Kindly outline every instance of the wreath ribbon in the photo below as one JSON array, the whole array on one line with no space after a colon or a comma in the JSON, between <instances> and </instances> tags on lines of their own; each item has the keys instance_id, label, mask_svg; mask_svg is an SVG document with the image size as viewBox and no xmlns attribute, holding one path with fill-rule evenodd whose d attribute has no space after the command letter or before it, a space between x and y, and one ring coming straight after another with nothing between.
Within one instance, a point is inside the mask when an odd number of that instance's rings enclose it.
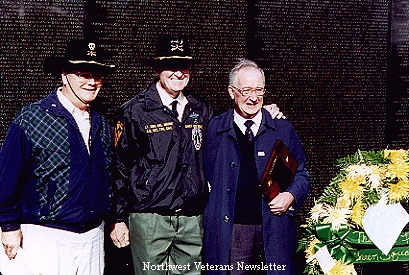
<instances>
[{"instance_id":1,"label":"wreath ribbon","mask_svg":"<svg viewBox=\"0 0 409 275\"><path fill-rule=\"evenodd\" d=\"M331 224L318 224L315 228L317 234L317 238L322 242L318 243L314 247L316 251L326 245L332 257L338 259L347 264L354 263L384 262L409 261L409 232L402 232L388 255L384 255L379 249L375 248L362 249L348 248L345 246L345 242L350 244L367 245L374 245L365 232L361 231L355 231L348 228L348 225L344 224L340 226L340 228L336 230L332 229Z\"/></svg>"},{"instance_id":2,"label":"wreath ribbon","mask_svg":"<svg viewBox=\"0 0 409 275\"><path fill-rule=\"evenodd\" d=\"M321 243L317 243L314 247L316 251L322 247L327 245L330 255L338 259L347 264L353 263L355 261L355 257L353 253L347 248L342 244L343 241L347 236L349 232L347 225L343 225L337 230L333 230L330 224L316 224L316 230L317 236Z\"/></svg>"}]
</instances>

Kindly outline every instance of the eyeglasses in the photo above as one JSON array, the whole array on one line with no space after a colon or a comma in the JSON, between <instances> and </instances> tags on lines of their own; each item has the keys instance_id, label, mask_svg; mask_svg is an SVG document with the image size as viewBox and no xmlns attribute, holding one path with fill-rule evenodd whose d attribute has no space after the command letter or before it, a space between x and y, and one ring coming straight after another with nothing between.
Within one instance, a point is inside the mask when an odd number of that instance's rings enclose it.
<instances>
[{"instance_id":1,"label":"eyeglasses","mask_svg":"<svg viewBox=\"0 0 409 275\"><path fill-rule=\"evenodd\" d=\"M104 81L104 77L105 77L103 74L90 72L74 71L75 72L71 72L71 73L76 75L79 79L82 82L86 82L92 79L94 79L94 81L98 83L102 83Z\"/></svg>"},{"instance_id":2,"label":"eyeglasses","mask_svg":"<svg viewBox=\"0 0 409 275\"><path fill-rule=\"evenodd\" d=\"M245 97L249 96L254 92L255 92L257 96L262 96L264 95L266 90L265 89L264 87L258 87L254 88L248 87L239 88L234 86L230 86L235 89L243 95L241 96L245 96Z\"/></svg>"}]
</instances>

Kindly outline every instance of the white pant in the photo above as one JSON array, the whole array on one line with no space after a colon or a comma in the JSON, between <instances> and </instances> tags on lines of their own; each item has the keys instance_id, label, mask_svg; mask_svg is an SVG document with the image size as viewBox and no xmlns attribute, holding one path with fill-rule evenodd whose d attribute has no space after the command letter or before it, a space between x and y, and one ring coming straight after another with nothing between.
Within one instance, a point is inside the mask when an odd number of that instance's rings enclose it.
<instances>
[{"instance_id":1,"label":"white pant","mask_svg":"<svg viewBox=\"0 0 409 275\"><path fill-rule=\"evenodd\" d=\"M103 224L96 228L81 234L71 232L37 225L27 224L23 224L21 227L23 238L22 249L19 250L15 259L9 260L5 254L4 249L0 249L0 272L4 275L98 275L102 275L104 270L104 226Z\"/></svg>"}]
</instances>

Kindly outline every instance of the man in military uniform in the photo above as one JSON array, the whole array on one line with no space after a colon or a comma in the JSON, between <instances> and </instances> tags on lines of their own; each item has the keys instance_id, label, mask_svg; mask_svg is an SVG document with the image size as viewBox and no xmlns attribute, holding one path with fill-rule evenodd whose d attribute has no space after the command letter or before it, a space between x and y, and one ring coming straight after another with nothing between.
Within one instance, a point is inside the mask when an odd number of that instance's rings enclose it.
<instances>
[{"instance_id":1,"label":"man in military uniform","mask_svg":"<svg viewBox=\"0 0 409 275\"><path fill-rule=\"evenodd\" d=\"M200 270L194 268L193 263L201 261L202 238L203 234L202 215L207 199L208 190L203 171L203 150L202 146L204 130L213 114L212 109L205 103L194 96L185 92L185 88L189 82L191 65L197 61L191 55L187 39L182 36L173 37L166 35L159 38L157 46L156 56L151 62L157 76L148 88L123 105L120 109L121 114L117 129L116 161L118 170L117 183L117 222L113 227L111 238L116 246L121 247L128 245L130 241L134 265L135 274L164 274L170 269L177 269L176 272L185 274L190 273L200 274ZM126 223L129 218L129 233Z\"/></svg>"}]
</instances>

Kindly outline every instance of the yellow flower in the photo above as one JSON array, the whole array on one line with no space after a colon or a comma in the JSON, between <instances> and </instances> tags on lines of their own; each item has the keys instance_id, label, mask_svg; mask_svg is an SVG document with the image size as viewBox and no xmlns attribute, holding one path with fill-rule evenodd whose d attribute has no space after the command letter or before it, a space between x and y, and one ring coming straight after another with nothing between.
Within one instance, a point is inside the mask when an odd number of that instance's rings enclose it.
<instances>
[{"instance_id":1,"label":"yellow flower","mask_svg":"<svg viewBox=\"0 0 409 275\"><path fill-rule=\"evenodd\" d=\"M367 175L359 174L358 175L357 174L355 178L354 176L354 180L359 184L365 184L366 182L366 177L368 174Z\"/></svg>"},{"instance_id":2,"label":"yellow flower","mask_svg":"<svg viewBox=\"0 0 409 275\"><path fill-rule=\"evenodd\" d=\"M351 219L354 223L362 228L362 221L365 214L364 204L362 203L362 199L358 199L354 206L353 205L352 211L350 217Z\"/></svg>"},{"instance_id":3,"label":"yellow flower","mask_svg":"<svg viewBox=\"0 0 409 275\"><path fill-rule=\"evenodd\" d=\"M336 207L339 208L350 208L351 204L351 201L349 197L344 195L344 196L338 198L337 200Z\"/></svg>"},{"instance_id":4,"label":"yellow flower","mask_svg":"<svg viewBox=\"0 0 409 275\"><path fill-rule=\"evenodd\" d=\"M398 150L384 150L384 156L385 158L389 158L393 163L398 162L406 161L408 158L408 152L402 149Z\"/></svg>"},{"instance_id":5,"label":"yellow flower","mask_svg":"<svg viewBox=\"0 0 409 275\"><path fill-rule=\"evenodd\" d=\"M329 205L325 205L326 211L323 216L325 217L324 219L324 223L331 223L331 227L335 230L338 230L342 224L347 224L347 220L351 212L351 210L346 208L336 208Z\"/></svg>"},{"instance_id":6,"label":"yellow flower","mask_svg":"<svg viewBox=\"0 0 409 275\"><path fill-rule=\"evenodd\" d=\"M332 275L357 275L357 273L354 268L354 265L352 264L347 264L340 262L342 261L337 260L334 266L327 274Z\"/></svg>"},{"instance_id":7,"label":"yellow flower","mask_svg":"<svg viewBox=\"0 0 409 275\"><path fill-rule=\"evenodd\" d=\"M345 180L339 183L339 187L343 194L347 197L351 199L356 199L362 196L362 191L363 193L364 188L361 184L363 180L363 176L357 176L353 178L351 177L346 177Z\"/></svg>"},{"instance_id":8,"label":"yellow flower","mask_svg":"<svg viewBox=\"0 0 409 275\"><path fill-rule=\"evenodd\" d=\"M380 177L382 180L386 178L388 176L387 173L388 175L387 166L385 165L381 165L383 166L379 166L378 168L379 174L380 172Z\"/></svg>"},{"instance_id":9,"label":"yellow flower","mask_svg":"<svg viewBox=\"0 0 409 275\"><path fill-rule=\"evenodd\" d=\"M310 242L308 246L305 250L305 255L306 259L307 259L313 256L315 253L316 252L314 246L318 243L322 243L316 238L315 238L311 241Z\"/></svg>"},{"instance_id":10,"label":"yellow flower","mask_svg":"<svg viewBox=\"0 0 409 275\"><path fill-rule=\"evenodd\" d=\"M409 163L404 161L400 161L402 162L395 162L388 164L387 169L388 167L390 177L393 178L397 178L401 180L403 180L407 179L409 168Z\"/></svg>"},{"instance_id":11,"label":"yellow flower","mask_svg":"<svg viewBox=\"0 0 409 275\"><path fill-rule=\"evenodd\" d=\"M406 180L400 180L395 184L391 184L389 185L389 189L388 196L390 201L392 201L397 202L409 197L409 182Z\"/></svg>"}]
</instances>

